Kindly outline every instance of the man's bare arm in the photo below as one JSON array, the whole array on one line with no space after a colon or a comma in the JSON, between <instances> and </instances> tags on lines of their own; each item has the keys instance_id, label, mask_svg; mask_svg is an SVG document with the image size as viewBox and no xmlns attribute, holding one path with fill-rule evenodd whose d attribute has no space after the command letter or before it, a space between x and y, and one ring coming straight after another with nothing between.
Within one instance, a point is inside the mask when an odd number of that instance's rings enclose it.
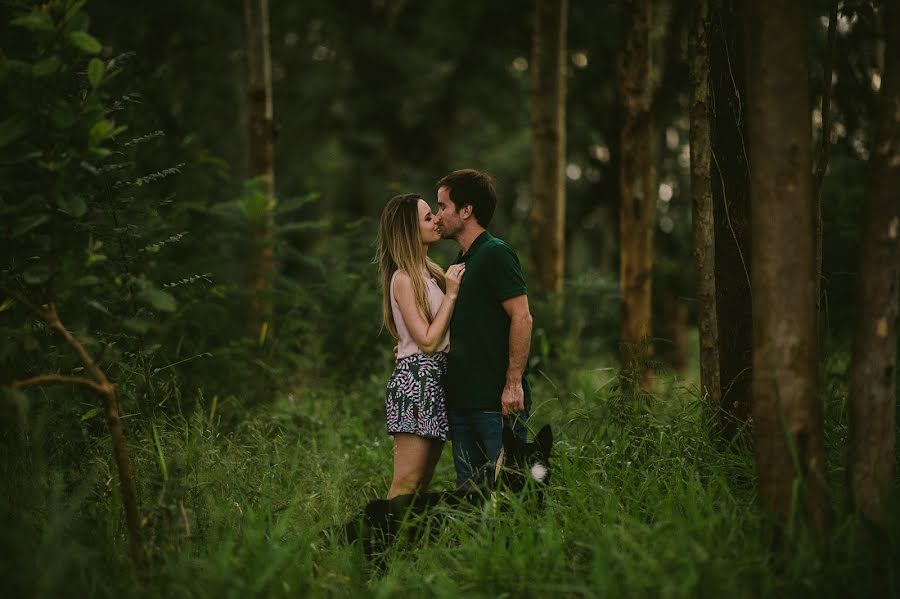
<instances>
[{"instance_id":1,"label":"man's bare arm","mask_svg":"<svg viewBox=\"0 0 900 599\"><path fill-rule=\"evenodd\" d=\"M509 348L509 359L505 384L501 399L503 415L524 411L524 391L522 387L522 379L529 355L533 321L528 304L527 294L508 299L501 304L510 317Z\"/></svg>"}]
</instances>

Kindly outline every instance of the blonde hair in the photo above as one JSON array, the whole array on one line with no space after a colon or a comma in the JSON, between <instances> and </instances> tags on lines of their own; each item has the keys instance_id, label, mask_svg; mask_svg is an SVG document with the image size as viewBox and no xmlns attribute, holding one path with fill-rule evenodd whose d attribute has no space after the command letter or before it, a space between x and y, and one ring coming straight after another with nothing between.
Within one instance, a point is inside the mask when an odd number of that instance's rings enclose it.
<instances>
[{"instance_id":1,"label":"blonde hair","mask_svg":"<svg viewBox=\"0 0 900 599\"><path fill-rule=\"evenodd\" d=\"M383 303L383 324L394 338L399 338L391 306L391 282L394 272L401 270L407 273L411 281L417 307L430 323L433 317L427 292L426 272L437 281L441 289L445 291L445 279L443 270L427 256L425 248L422 243L419 226L418 201L423 198L417 194L403 194L392 198L385 207L382 213L375 262L379 269Z\"/></svg>"}]
</instances>

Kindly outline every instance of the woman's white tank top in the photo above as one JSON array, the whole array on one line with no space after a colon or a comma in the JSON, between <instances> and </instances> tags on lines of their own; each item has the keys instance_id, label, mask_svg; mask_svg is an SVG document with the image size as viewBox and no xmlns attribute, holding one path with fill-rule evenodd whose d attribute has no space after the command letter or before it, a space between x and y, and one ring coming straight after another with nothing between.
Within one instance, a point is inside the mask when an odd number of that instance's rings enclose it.
<instances>
[{"instance_id":1,"label":"woman's white tank top","mask_svg":"<svg viewBox=\"0 0 900 599\"><path fill-rule=\"evenodd\" d=\"M390 296L392 313L399 337L397 359L401 359L423 351L415 343L404 321L394 294L394 282L399 270L393 273L390 284ZM436 314L444 298L444 294L435 279L426 275L426 290L431 309L432 316ZM449 348L449 330L437 351L447 352Z\"/></svg>"}]
</instances>

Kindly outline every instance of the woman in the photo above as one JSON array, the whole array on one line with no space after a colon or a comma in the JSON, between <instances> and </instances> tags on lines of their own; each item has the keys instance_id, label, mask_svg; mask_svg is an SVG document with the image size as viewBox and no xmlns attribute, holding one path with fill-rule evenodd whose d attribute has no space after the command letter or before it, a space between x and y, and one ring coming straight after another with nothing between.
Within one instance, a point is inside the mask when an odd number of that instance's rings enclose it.
<instances>
[{"instance_id":1,"label":"woman","mask_svg":"<svg viewBox=\"0 0 900 599\"><path fill-rule=\"evenodd\" d=\"M383 316L385 326L398 342L396 367L387 387L386 399L387 431L394 436L394 458L393 479L387 498L427 490L448 435L448 422L442 378L446 370L449 345L448 328L465 265L452 265L445 274L427 255L428 247L441 238L431 208L417 193L393 197L383 211L376 260L379 266L383 295Z\"/></svg>"}]
</instances>

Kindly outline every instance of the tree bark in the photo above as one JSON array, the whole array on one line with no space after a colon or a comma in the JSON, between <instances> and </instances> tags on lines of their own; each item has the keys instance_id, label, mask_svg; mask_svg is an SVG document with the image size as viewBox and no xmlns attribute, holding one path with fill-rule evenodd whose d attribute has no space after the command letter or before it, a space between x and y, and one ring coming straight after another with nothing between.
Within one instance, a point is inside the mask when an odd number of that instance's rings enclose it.
<instances>
[{"instance_id":1,"label":"tree bark","mask_svg":"<svg viewBox=\"0 0 900 599\"><path fill-rule=\"evenodd\" d=\"M266 200L262 214L254 215L252 226L249 292L251 297L248 313L248 323L252 334L259 335L260 343L264 342L266 333L271 324L272 313L271 292L275 270L273 246L275 197L274 190L274 147L275 129L273 117L272 82L270 53L268 0L244 0L244 25L248 88L246 102L249 136L250 175L259 181Z\"/></svg>"},{"instance_id":2,"label":"tree bark","mask_svg":"<svg viewBox=\"0 0 900 599\"><path fill-rule=\"evenodd\" d=\"M792 539L792 511L795 507L820 543L825 541L829 524L829 504L825 482L826 470L821 403L817 395L817 330L815 316L815 247L810 108L808 86L808 32L806 3L760 0L747 4L746 57L748 89L748 125L750 132L753 256L751 266L753 294L753 412L759 497L763 510L776 518L776 545Z\"/></svg>"},{"instance_id":3,"label":"tree bark","mask_svg":"<svg viewBox=\"0 0 900 599\"><path fill-rule=\"evenodd\" d=\"M715 235L711 181L711 151L709 109L709 51L707 37L709 15L708 0L696 0L691 33L689 41L689 57L691 88L690 109L691 186L692 196L692 250L697 278L698 319L701 380L701 397L718 410L721 403L715 270Z\"/></svg>"},{"instance_id":4,"label":"tree bark","mask_svg":"<svg viewBox=\"0 0 900 599\"><path fill-rule=\"evenodd\" d=\"M752 405L751 384L752 360L752 312L749 268L751 257L749 151L746 145L746 80L744 58L744 24L745 13L742 0L725 0L710 4L710 31L709 46L711 107L712 179L715 249L715 275L722 424L724 437L730 438L749 417Z\"/></svg>"},{"instance_id":5,"label":"tree bark","mask_svg":"<svg viewBox=\"0 0 900 599\"><path fill-rule=\"evenodd\" d=\"M565 148L566 48L568 0L537 0L534 15L533 33L531 131L531 183L532 197L530 213L530 239L538 292L549 294L561 292L564 275L565 249Z\"/></svg>"},{"instance_id":6,"label":"tree bark","mask_svg":"<svg viewBox=\"0 0 900 599\"><path fill-rule=\"evenodd\" d=\"M619 222L620 227L621 359L624 368L632 374L636 383L646 390L651 384L648 364L652 348L649 338L652 330L651 314L654 218L656 210L655 175L655 164L652 159L652 121L649 110L652 91L649 82L650 60L650 8L648 0L632 0L626 3L625 12L626 43L619 67L623 120L620 135L621 156L619 189L620 193Z\"/></svg>"},{"instance_id":7,"label":"tree bark","mask_svg":"<svg viewBox=\"0 0 900 599\"><path fill-rule=\"evenodd\" d=\"M900 8L894 3L886 3L884 20L886 33L885 66L882 81L879 119L875 141L869 162L859 267L857 318L849 397L849 477L853 503L867 520L883 526L890 499L895 454L896 380L898 308L898 278L900 274L900 199L897 194L900 189Z\"/></svg>"}]
</instances>

